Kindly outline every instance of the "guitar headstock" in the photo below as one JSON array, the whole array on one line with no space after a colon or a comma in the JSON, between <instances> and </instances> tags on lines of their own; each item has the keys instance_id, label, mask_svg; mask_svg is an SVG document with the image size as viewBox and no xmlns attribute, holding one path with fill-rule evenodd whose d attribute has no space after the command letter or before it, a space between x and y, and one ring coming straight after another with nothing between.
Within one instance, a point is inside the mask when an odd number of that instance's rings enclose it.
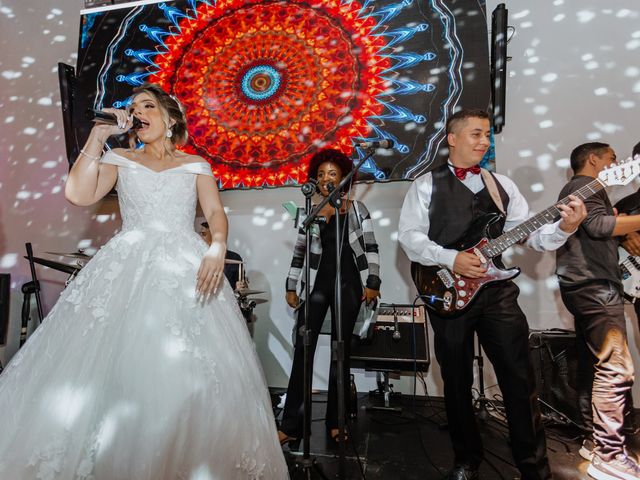
<instances>
[{"instance_id":1,"label":"guitar headstock","mask_svg":"<svg viewBox=\"0 0 640 480\"><path fill-rule=\"evenodd\" d=\"M626 185L632 181L640 172L640 155L637 155L633 158L629 158L611 165L600 172L598 177L606 186L621 185Z\"/></svg>"}]
</instances>

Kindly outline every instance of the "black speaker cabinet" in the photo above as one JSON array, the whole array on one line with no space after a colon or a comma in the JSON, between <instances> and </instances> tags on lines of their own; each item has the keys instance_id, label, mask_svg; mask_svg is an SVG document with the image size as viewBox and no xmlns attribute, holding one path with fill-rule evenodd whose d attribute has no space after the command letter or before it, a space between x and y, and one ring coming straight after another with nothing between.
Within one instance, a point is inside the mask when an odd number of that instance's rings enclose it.
<instances>
[{"instance_id":1,"label":"black speaker cabinet","mask_svg":"<svg viewBox=\"0 0 640 480\"><path fill-rule=\"evenodd\" d=\"M553 329L547 330L530 331L529 344L532 362L541 410L545 421L566 424L581 424L576 391L576 381L577 361L575 331Z\"/></svg>"},{"instance_id":2,"label":"black speaker cabinet","mask_svg":"<svg viewBox=\"0 0 640 480\"><path fill-rule=\"evenodd\" d=\"M0 344L2 345L6 344L9 321L10 289L10 274L0 274Z\"/></svg>"},{"instance_id":3,"label":"black speaker cabinet","mask_svg":"<svg viewBox=\"0 0 640 480\"><path fill-rule=\"evenodd\" d=\"M371 325L368 340L362 340L357 337L353 337L350 360L352 367L373 370L412 371L427 371L430 363L428 343L428 336L424 308L410 305L388 304L381 304L379 308L376 323Z\"/></svg>"}]
</instances>

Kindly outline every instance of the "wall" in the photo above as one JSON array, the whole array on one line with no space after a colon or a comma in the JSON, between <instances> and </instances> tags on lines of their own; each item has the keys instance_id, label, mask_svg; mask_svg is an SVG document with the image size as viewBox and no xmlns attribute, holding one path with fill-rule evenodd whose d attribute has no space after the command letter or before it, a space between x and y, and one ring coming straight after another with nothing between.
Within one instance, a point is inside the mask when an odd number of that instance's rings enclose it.
<instances>
[{"instance_id":1,"label":"wall","mask_svg":"<svg viewBox=\"0 0 640 480\"><path fill-rule=\"evenodd\" d=\"M509 44L509 70L506 127L496 141L497 170L514 178L535 211L550 206L566 179L570 148L587 140L609 141L623 157L638 140L634 115L640 87L638 8L633 0L620 0L609 6L593 0L558 0L538 3L515 0L508 3L510 23L517 29ZM119 226L116 206L112 198L90 208L74 208L65 202L61 189L67 171L55 67L58 61L75 64L80 0L41 0L37 3L3 0L0 9L0 104L2 108L0 150L0 271L12 273L12 293L10 342L0 349L0 360L6 362L16 350L20 319L21 285L29 279L28 267L22 257L26 240L32 242L37 255L45 251L72 251L80 247L96 248L103 244ZM223 193L231 224L230 247L244 255L252 288L265 291L269 302L258 306L255 339L270 386L285 386L291 360L290 344L292 316L283 299L284 282L295 234L280 205L284 200L302 200L298 189L287 189ZM414 296L406 259L396 243L398 214L408 183L357 186L357 194L373 212L377 236L381 246L384 301L407 302ZM524 270L518 280L522 293L520 302L533 328L571 327L571 319L560 302L553 273L553 254L542 255L515 248L508 256L508 261ZM63 285L64 274L42 269L44 309L50 309ZM324 338L319 349L315 380L318 387L324 386L328 369L328 340ZM428 376L429 394L442 394L436 366ZM359 390L373 389L374 379L370 374L358 374ZM638 329L632 329L632 350L638 360ZM406 392L412 387L410 378L400 381L400 388ZM497 3L489 0L486 10L491 11ZM487 385L493 385L492 374L487 372Z\"/></svg>"}]
</instances>

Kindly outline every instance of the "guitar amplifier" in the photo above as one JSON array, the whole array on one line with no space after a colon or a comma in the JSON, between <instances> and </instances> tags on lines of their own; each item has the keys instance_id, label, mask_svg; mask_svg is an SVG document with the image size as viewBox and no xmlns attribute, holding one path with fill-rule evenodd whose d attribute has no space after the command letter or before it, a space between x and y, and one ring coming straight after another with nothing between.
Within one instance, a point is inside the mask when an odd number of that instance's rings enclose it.
<instances>
[{"instance_id":1,"label":"guitar amplifier","mask_svg":"<svg viewBox=\"0 0 640 480\"><path fill-rule=\"evenodd\" d=\"M362 340L358 337L352 337L350 361L352 367L373 370L411 371L427 371L430 364L430 356L426 317L424 307L407 304L387 304L381 303L378 309L378 314L376 322L372 324L366 340Z\"/></svg>"},{"instance_id":2,"label":"guitar amplifier","mask_svg":"<svg viewBox=\"0 0 640 480\"><path fill-rule=\"evenodd\" d=\"M577 356L575 331L552 329L550 330L530 330L529 337L529 347L543 421L547 423L553 423L581 425L582 421L578 407L577 376Z\"/></svg>"}]
</instances>

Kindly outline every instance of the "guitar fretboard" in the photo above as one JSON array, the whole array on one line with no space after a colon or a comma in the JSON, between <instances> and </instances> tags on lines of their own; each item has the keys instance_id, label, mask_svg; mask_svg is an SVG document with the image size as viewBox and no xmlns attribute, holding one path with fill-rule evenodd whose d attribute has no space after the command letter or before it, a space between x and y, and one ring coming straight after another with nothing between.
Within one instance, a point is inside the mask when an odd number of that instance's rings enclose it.
<instances>
[{"instance_id":1,"label":"guitar fretboard","mask_svg":"<svg viewBox=\"0 0 640 480\"><path fill-rule=\"evenodd\" d=\"M562 204L566 205L571 201L568 196L558 201L554 205L539 213L493 240L490 240L482 249L482 254L486 257L492 258L499 255L511 246L525 239L531 234L543 226L552 223L557 220L561 212L557 205ZM580 199L584 200L604 188L606 186L597 178L570 194Z\"/></svg>"}]
</instances>

